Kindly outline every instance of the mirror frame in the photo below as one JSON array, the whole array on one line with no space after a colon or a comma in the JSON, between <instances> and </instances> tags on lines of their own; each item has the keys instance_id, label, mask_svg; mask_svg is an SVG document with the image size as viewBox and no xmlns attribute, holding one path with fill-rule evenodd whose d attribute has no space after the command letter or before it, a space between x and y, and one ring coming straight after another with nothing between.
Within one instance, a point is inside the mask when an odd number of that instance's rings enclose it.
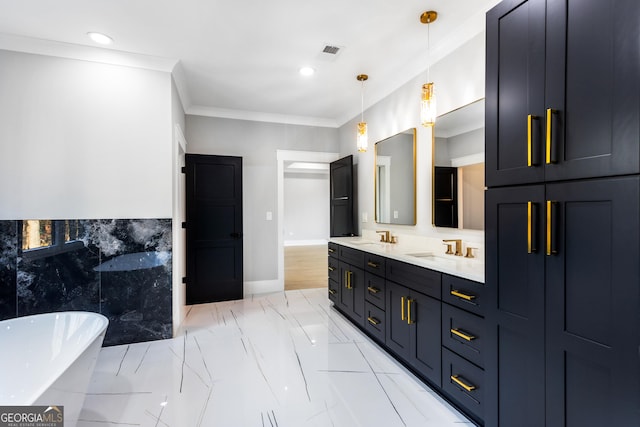
<instances>
[{"instance_id":1,"label":"mirror frame","mask_svg":"<svg viewBox=\"0 0 640 427\"><path fill-rule=\"evenodd\" d=\"M436 121L431 133L432 151L431 179L432 189L430 202L432 210L431 215L431 224L434 228L450 230L460 230L485 231L481 230L460 228L452 228L436 226L435 223L435 182L436 152L436 142L435 129L438 125L438 119L444 116L455 112L470 106L478 102L484 101L486 105L486 97L482 97L439 115L436 119Z\"/></svg>"},{"instance_id":2,"label":"mirror frame","mask_svg":"<svg viewBox=\"0 0 640 427\"><path fill-rule=\"evenodd\" d=\"M417 129L413 127L397 133L379 141L374 144L374 221L379 224L400 225L417 225L417 151ZM402 134L410 134L413 136L412 151L412 176L413 192L412 196L413 200L413 218L411 223L380 222L378 216L378 158L378 144Z\"/></svg>"}]
</instances>

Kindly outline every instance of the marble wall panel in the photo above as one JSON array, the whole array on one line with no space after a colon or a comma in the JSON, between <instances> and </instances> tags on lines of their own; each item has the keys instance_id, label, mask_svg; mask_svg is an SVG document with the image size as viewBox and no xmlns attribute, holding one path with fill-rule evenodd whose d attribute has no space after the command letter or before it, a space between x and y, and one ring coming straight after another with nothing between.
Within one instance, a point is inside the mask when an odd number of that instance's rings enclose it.
<instances>
[{"instance_id":1,"label":"marble wall panel","mask_svg":"<svg viewBox=\"0 0 640 427\"><path fill-rule=\"evenodd\" d=\"M0 320L12 318L17 316L17 291L16 286L17 274L18 240L17 221L3 221L0 221Z\"/></svg>"}]
</instances>

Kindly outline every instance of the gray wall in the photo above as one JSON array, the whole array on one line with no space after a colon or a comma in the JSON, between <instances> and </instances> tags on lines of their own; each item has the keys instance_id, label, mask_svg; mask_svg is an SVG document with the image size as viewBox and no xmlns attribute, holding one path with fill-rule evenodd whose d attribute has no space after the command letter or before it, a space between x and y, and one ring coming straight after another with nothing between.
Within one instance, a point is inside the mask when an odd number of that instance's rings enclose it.
<instances>
[{"instance_id":1,"label":"gray wall","mask_svg":"<svg viewBox=\"0 0 640 427\"><path fill-rule=\"evenodd\" d=\"M338 152L338 143L337 130L333 128L280 124L198 116L186 115L186 135L189 153L237 156L243 157L243 203L244 249L244 282L276 280L278 276L277 241L277 171L276 150L289 150L331 152ZM272 212L273 221L266 220L266 212Z\"/></svg>"},{"instance_id":2,"label":"gray wall","mask_svg":"<svg viewBox=\"0 0 640 427\"><path fill-rule=\"evenodd\" d=\"M284 241L285 245L311 241L328 240L330 232L329 223L329 174L293 173L285 173L283 182L284 198Z\"/></svg>"}]
</instances>

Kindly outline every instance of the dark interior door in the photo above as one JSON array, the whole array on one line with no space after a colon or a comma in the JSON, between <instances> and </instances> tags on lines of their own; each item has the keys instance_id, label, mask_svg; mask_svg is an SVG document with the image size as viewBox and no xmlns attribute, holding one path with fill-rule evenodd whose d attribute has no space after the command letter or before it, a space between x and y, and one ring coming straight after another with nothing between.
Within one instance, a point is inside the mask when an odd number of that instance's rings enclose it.
<instances>
[{"instance_id":1,"label":"dark interior door","mask_svg":"<svg viewBox=\"0 0 640 427\"><path fill-rule=\"evenodd\" d=\"M458 228L458 223L457 168L453 167L435 167L434 174L434 225L440 227L449 227Z\"/></svg>"},{"instance_id":2,"label":"dark interior door","mask_svg":"<svg viewBox=\"0 0 640 427\"><path fill-rule=\"evenodd\" d=\"M330 164L330 237L351 236L355 235L354 219L353 162L353 157L351 155L338 160Z\"/></svg>"},{"instance_id":3,"label":"dark interior door","mask_svg":"<svg viewBox=\"0 0 640 427\"><path fill-rule=\"evenodd\" d=\"M242 184L242 157L235 157L187 154L185 158L186 168L186 248L187 280L186 293L187 305L237 299L243 298Z\"/></svg>"}]
</instances>

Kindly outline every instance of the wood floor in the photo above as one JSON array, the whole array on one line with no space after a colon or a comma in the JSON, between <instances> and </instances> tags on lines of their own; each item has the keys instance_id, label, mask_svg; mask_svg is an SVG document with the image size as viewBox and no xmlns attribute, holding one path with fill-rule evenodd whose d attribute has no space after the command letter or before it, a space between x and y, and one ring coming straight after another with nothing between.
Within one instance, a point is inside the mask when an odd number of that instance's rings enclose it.
<instances>
[{"instance_id":1,"label":"wood floor","mask_svg":"<svg viewBox=\"0 0 640 427\"><path fill-rule=\"evenodd\" d=\"M291 290L315 288L326 288L328 281L328 258L327 245L302 246L285 246L284 251L285 277L285 290Z\"/></svg>"}]
</instances>

